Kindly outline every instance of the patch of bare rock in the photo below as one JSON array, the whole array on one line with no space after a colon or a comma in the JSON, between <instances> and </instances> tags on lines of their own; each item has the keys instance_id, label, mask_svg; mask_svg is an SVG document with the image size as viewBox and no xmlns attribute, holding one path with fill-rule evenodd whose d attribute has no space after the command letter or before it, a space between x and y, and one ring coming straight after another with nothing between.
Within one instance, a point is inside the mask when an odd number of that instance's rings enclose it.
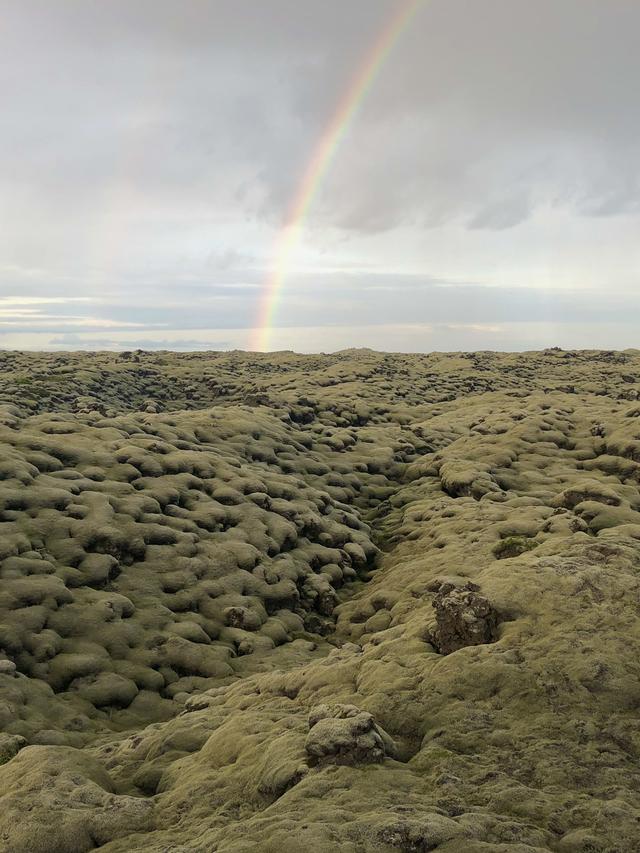
<instances>
[{"instance_id":1,"label":"patch of bare rock","mask_svg":"<svg viewBox=\"0 0 640 853\"><path fill-rule=\"evenodd\" d=\"M494 642L497 638L498 615L489 601L478 592L479 587L472 583L466 583L463 587L450 583L437 583L437 591L433 601L436 618L436 627L431 633L430 638L433 645L441 654L449 654L465 647Z\"/></svg>"}]
</instances>

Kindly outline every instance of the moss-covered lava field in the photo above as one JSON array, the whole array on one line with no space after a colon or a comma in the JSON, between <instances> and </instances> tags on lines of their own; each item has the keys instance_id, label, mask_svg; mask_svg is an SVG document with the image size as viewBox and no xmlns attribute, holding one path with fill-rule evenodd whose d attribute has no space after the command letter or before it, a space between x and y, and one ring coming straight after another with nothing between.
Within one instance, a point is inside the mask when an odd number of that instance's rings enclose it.
<instances>
[{"instance_id":1,"label":"moss-covered lava field","mask_svg":"<svg viewBox=\"0 0 640 853\"><path fill-rule=\"evenodd\" d=\"M0 852L5 853L300 853L548 853L636 853L640 848L640 352L552 350L534 353L388 354L356 349L327 355L147 352L143 353L0 353Z\"/></svg>"}]
</instances>

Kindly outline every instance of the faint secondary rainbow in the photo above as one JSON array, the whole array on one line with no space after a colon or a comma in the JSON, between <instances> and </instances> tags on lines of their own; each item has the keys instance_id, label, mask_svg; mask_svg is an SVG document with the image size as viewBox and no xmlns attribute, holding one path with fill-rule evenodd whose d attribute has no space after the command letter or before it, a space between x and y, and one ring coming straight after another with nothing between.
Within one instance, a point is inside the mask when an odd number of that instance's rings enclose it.
<instances>
[{"instance_id":1,"label":"faint secondary rainbow","mask_svg":"<svg viewBox=\"0 0 640 853\"><path fill-rule=\"evenodd\" d=\"M367 53L336 108L329 124L315 148L300 183L277 241L272 269L265 283L260 302L257 321L251 336L249 348L255 351L269 351L270 336L292 253L299 241L305 219L342 140L359 108L363 102L395 45L425 0L404 0L394 12Z\"/></svg>"}]
</instances>

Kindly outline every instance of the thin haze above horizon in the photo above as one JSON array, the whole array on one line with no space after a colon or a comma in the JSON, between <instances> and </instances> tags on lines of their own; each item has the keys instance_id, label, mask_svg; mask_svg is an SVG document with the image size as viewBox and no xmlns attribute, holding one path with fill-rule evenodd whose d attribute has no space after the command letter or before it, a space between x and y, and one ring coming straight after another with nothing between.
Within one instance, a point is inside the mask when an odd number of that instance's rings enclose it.
<instances>
[{"instance_id":1,"label":"thin haze above horizon","mask_svg":"<svg viewBox=\"0 0 640 853\"><path fill-rule=\"evenodd\" d=\"M637 346L640 209L640 109L638 105L640 5L636 0L406 0L109 0L0 0L0 94L0 348L77 349L230 349L268 340L268 348L326 352L352 346L405 351ZM376 47L408 5L416 9L376 58ZM282 239L296 205L301 212L293 240ZM268 322L269 338L255 331Z\"/></svg>"}]
</instances>

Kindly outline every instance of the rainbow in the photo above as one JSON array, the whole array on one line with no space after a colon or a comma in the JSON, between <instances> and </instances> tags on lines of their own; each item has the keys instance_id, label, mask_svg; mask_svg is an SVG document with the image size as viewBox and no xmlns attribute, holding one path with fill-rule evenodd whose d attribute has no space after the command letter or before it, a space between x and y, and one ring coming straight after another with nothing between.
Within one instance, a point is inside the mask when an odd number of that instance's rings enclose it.
<instances>
[{"instance_id":1,"label":"rainbow","mask_svg":"<svg viewBox=\"0 0 640 853\"><path fill-rule=\"evenodd\" d=\"M393 13L367 53L335 110L328 126L316 146L305 170L277 241L272 268L265 283L261 297L257 321L251 335L249 349L255 351L268 351L270 347L270 336L291 256L299 241L306 217L338 149L356 114L397 42L425 0L403 0Z\"/></svg>"}]
</instances>

